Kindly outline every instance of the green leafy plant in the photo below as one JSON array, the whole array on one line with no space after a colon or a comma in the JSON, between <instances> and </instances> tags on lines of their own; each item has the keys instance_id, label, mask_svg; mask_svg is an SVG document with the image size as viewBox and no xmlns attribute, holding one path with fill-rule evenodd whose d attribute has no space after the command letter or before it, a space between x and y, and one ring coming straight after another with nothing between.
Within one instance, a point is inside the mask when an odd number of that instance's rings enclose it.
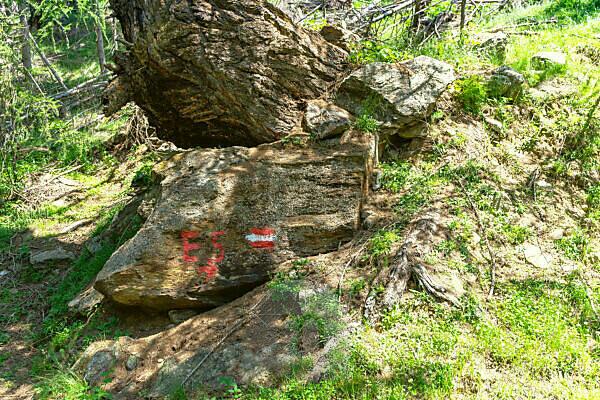
<instances>
[{"instance_id":1,"label":"green leafy plant","mask_svg":"<svg viewBox=\"0 0 600 400\"><path fill-rule=\"evenodd\" d=\"M456 95L466 111L473 114L479 114L481 111L488 98L486 86L484 80L480 76L472 75L455 82Z\"/></svg>"}]
</instances>

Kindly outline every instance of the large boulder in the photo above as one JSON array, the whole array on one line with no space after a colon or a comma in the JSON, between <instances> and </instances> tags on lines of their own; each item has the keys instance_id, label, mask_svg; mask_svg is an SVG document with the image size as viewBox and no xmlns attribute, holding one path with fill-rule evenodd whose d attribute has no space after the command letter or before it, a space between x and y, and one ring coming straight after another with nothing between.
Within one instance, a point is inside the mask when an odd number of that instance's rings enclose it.
<instances>
[{"instance_id":1,"label":"large boulder","mask_svg":"<svg viewBox=\"0 0 600 400\"><path fill-rule=\"evenodd\" d=\"M252 148L234 147L223 149L198 150L179 153L156 167L154 171L157 180L155 208L137 235L124 245L111 257L97 277L95 288L117 303L166 310L182 308L210 308L224 304L268 280L275 267L283 261L332 251L351 239L360 224L360 210L368 190L374 144L371 136L350 132L334 143L318 143L310 147L288 147L283 142Z\"/></svg>"},{"instance_id":2,"label":"large boulder","mask_svg":"<svg viewBox=\"0 0 600 400\"><path fill-rule=\"evenodd\" d=\"M455 79L454 69L449 64L424 56L420 56L406 62L393 64L385 63L373 63L360 68L346 78L341 84L336 96L336 104L357 116L366 115L376 119L380 124L380 130L386 134L396 134L403 137L414 137L415 130L410 128L423 123L432 112L439 97Z\"/></svg>"}]
</instances>

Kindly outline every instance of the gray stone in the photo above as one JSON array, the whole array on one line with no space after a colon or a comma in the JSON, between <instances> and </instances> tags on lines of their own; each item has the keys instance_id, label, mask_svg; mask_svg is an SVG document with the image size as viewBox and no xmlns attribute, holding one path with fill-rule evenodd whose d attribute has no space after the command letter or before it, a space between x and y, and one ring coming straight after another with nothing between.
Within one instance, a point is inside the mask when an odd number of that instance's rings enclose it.
<instances>
[{"instance_id":1,"label":"gray stone","mask_svg":"<svg viewBox=\"0 0 600 400\"><path fill-rule=\"evenodd\" d=\"M341 108L322 100L314 100L308 102L306 111L304 116L303 125L304 129L316 139L324 139L340 135L350 127L352 122L352 115L345 110Z\"/></svg>"},{"instance_id":2,"label":"gray stone","mask_svg":"<svg viewBox=\"0 0 600 400\"><path fill-rule=\"evenodd\" d=\"M32 253L30 256L30 260L31 264L42 264L47 262L69 260L73 260L77 257L72 253L67 251L60 247L54 248L56 249Z\"/></svg>"},{"instance_id":3,"label":"gray stone","mask_svg":"<svg viewBox=\"0 0 600 400\"><path fill-rule=\"evenodd\" d=\"M539 52L534 55L531 60L532 67L535 69L542 70L546 69L550 67L558 67L566 65L566 55L561 52Z\"/></svg>"},{"instance_id":4,"label":"gray stone","mask_svg":"<svg viewBox=\"0 0 600 400\"><path fill-rule=\"evenodd\" d=\"M253 148L232 147L224 149L205 149L181 153L158 165L154 170L157 177L156 206L148 219L137 234L114 253L97 277L94 287L110 299L121 304L165 310L215 307L226 303L268 280L275 268L284 261L329 252L352 239L360 224L360 209L368 192L374 152L373 137L359 132L350 132L336 142L316 142L310 147L291 147L284 143L268 144Z\"/></svg>"},{"instance_id":5,"label":"gray stone","mask_svg":"<svg viewBox=\"0 0 600 400\"><path fill-rule=\"evenodd\" d=\"M550 239L555 240L559 240L563 238L565 234L565 230L561 228L557 228L552 231L551 231L549 235Z\"/></svg>"},{"instance_id":6,"label":"gray stone","mask_svg":"<svg viewBox=\"0 0 600 400\"><path fill-rule=\"evenodd\" d=\"M109 351L101 351L94 354L87 365L84 376L85 381L93 385L95 385L102 381L106 374L114 364L116 359L115 354Z\"/></svg>"},{"instance_id":7,"label":"gray stone","mask_svg":"<svg viewBox=\"0 0 600 400\"><path fill-rule=\"evenodd\" d=\"M523 89L523 85L525 82L524 76L515 70L507 66L502 66L495 70L487 82L488 90L491 96L496 97L502 97L514 99L520 95Z\"/></svg>"},{"instance_id":8,"label":"gray stone","mask_svg":"<svg viewBox=\"0 0 600 400\"><path fill-rule=\"evenodd\" d=\"M526 261L532 265L537 268L544 269L548 268L552 264L553 260L552 255L545 253L537 246L531 244L527 244L523 246L523 254Z\"/></svg>"},{"instance_id":9,"label":"gray stone","mask_svg":"<svg viewBox=\"0 0 600 400\"><path fill-rule=\"evenodd\" d=\"M74 313L83 315L87 315L91 311L103 301L104 297L103 295L92 287L89 287L80 293L72 300L68 304L69 310Z\"/></svg>"},{"instance_id":10,"label":"gray stone","mask_svg":"<svg viewBox=\"0 0 600 400\"><path fill-rule=\"evenodd\" d=\"M171 322L175 324L179 324L197 315L198 315L198 311L189 309L185 310L172 310L168 312L168 315Z\"/></svg>"},{"instance_id":11,"label":"gray stone","mask_svg":"<svg viewBox=\"0 0 600 400\"><path fill-rule=\"evenodd\" d=\"M359 37L350 31L342 27L335 25L325 25L320 31L321 36L328 42L347 51L349 51L352 44L359 41L361 39Z\"/></svg>"},{"instance_id":12,"label":"gray stone","mask_svg":"<svg viewBox=\"0 0 600 400\"><path fill-rule=\"evenodd\" d=\"M449 64L424 56L420 56L406 62L393 64L383 63L374 63L363 66L354 72L342 82L335 99L336 104L356 115L367 114L379 121L381 132L387 134L396 134L403 137L414 137L415 133L408 128L424 122L434 109L437 99L455 79L454 69Z\"/></svg>"},{"instance_id":13,"label":"gray stone","mask_svg":"<svg viewBox=\"0 0 600 400\"><path fill-rule=\"evenodd\" d=\"M137 366L139 361L137 356L133 355L132 355L128 357L128 358L125 366L127 371L133 371Z\"/></svg>"},{"instance_id":14,"label":"gray stone","mask_svg":"<svg viewBox=\"0 0 600 400\"><path fill-rule=\"evenodd\" d=\"M481 43L475 46L478 50L482 52L495 57L503 61L506 55L506 50L508 42L508 36L503 32L497 32L493 33L484 34L476 39Z\"/></svg>"},{"instance_id":15,"label":"gray stone","mask_svg":"<svg viewBox=\"0 0 600 400\"><path fill-rule=\"evenodd\" d=\"M485 122L490 129L496 133L502 133L503 129L503 125L502 122L490 117L485 117Z\"/></svg>"}]
</instances>

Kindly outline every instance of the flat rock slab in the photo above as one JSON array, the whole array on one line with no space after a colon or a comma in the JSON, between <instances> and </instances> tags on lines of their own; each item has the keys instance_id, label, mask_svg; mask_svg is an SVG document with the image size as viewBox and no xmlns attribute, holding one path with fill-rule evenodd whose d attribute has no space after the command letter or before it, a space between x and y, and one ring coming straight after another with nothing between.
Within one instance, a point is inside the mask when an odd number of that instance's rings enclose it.
<instances>
[{"instance_id":1,"label":"flat rock slab","mask_svg":"<svg viewBox=\"0 0 600 400\"><path fill-rule=\"evenodd\" d=\"M47 250L34 253L30 254L30 264L41 264L56 261L73 260L77 257L72 253L67 251L60 247L51 250Z\"/></svg>"},{"instance_id":2,"label":"flat rock slab","mask_svg":"<svg viewBox=\"0 0 600 400\"><path fill-rule=\"evenodd\" d=\"M381 131L388 134L396 134L402 137L411 138L415 136L415 130L407 129L423 122L432 112L439 97L455 79L454 69L448 64L423 55L414 59L401 63L374 63L363 66L354 72L343 81L337 93L335 102L339 106L358 116L365 114L377 120L380 124Z\"/></svg>"},{"instance_id":3,"label":"flat rock slab","mask_svg":"<svg viewBox=\"0 0 600 400\"><path fill-rule=\"evenodd\" d=\"M368 190L374 145L371 136L350 132L335 143L318 143L310 147L291 147L278 143L251 148L235 147L211 150L198 150L181 153L158 165L154 171L160 182L156 188L156 206L140 231L111 257L97 277L95 288L112 300L121 304L167 310L182 308L211 308L227 303L268 280L277 265L287 260L329 252L350 240L360 225L360 211Z\"/></svg>"}]
</instances>

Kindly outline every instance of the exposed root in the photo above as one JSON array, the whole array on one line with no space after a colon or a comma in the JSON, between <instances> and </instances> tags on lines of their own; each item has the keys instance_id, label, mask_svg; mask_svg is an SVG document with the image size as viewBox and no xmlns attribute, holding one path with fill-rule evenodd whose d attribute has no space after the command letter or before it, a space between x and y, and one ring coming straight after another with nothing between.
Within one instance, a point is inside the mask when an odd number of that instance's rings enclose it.
<instances>
[{"instance_id":1,"label":"exposed root","mask_svg":"<svg viewBox=\"0 0 600 400\"><path fill-rule=\"evenodd\" d=\"M423 260L424 256L434 250L434 246L444 238L444 231L440 224L441 215L435 211L430 211L412 222L405 240L400 248L387 266L381 269L371 285L371 289L364 306L364 317L370 321L378 320L382 311L389 309L399 303L408 286L411 279L420 287L428 293L441 300L446 301L456 306L460 305L458 298L461 291L444 284L441 277L441 271L432 266L427 265Z\"/></svg>"}]
</instances>

